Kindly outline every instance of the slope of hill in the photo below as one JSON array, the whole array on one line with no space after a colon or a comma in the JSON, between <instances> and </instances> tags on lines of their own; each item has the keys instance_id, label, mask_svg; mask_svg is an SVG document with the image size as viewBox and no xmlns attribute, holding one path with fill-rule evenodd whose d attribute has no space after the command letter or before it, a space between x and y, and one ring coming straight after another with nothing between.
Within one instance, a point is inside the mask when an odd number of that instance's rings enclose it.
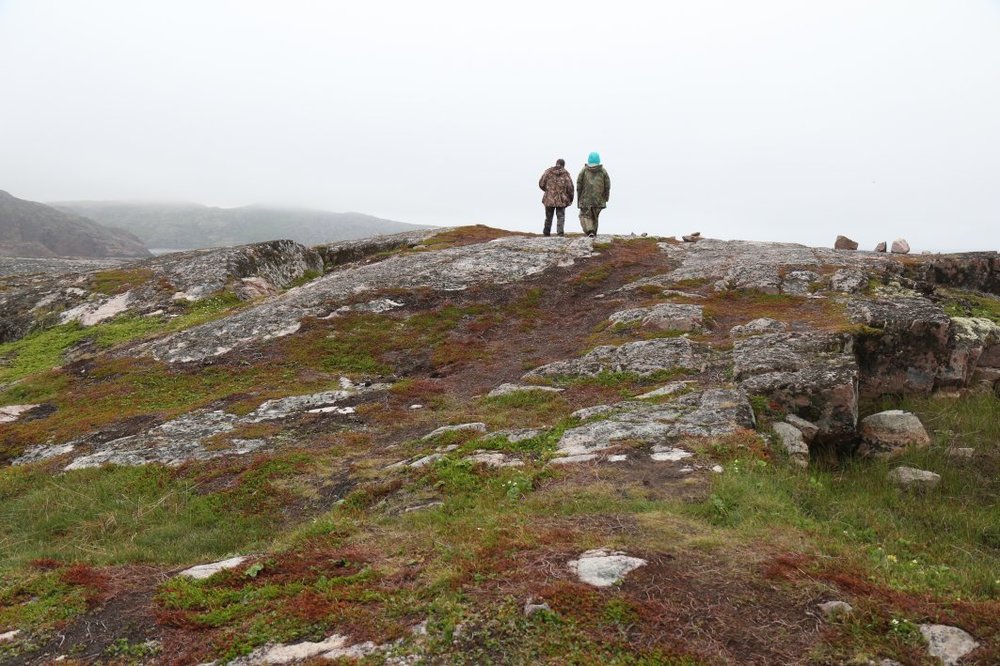
<instances>
[{"instance_id":1,"label":"slope of hill","mask_svg":"<svg viewBox=\"0 0 1000 666\"><path fill-rule=\"evenodd\" d=\"M187 203L145 203L79 201L51 203L55 208L91 218L103 224L128 229L152 248L191 249L199 247L223 247L286 238L308 245L414 230L422 227L356 213L337 213L315 210L257 205L235 208L220 208Z\"/></svg>"},{"instance_id":2,"label":"slope of hill","mask_svg":"<svg viewBox=\"0 0 1000 666\"><path fill-rule=\"evenodd\" d=\"M256 664L299 663L680 666L1000 664L1000 289L1000 254L901 256L773 243L599 236L548 238L478 227L414 233L310 248L288 241L171 254L110 269L0 283L0 548L0 662L15 664L85 663Z\"/></svg>"},{"instance_id":3,"label":"slope of hill","mask_svg":"<svg viewBox=\"0 0 1000 666\"><path fill-rule=\"evenodd\" d=\"M0 191L0 256L17 257L71 257L92 258L149 256L149 252L138 238L123 230L104 226L77 214L56 209L46 205L17 198L4 191Z\"/></svg>"}]
</instances>

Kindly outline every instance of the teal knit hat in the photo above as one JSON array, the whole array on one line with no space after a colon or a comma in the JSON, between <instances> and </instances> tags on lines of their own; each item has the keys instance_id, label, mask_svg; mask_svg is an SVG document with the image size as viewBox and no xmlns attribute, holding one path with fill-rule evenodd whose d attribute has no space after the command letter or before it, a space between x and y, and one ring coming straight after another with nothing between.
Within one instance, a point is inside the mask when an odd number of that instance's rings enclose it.
<instances>
[{"instance_id":1,"label":"teal knit hat","mask_svg":"<svg viewBox=\"0 0 1000 666\"><path fill-rule=\"evenodd\" d=\"M587 163L590 165L598 165L602 162L598 152L590 152Z\"/></svg>"}]
</instances>

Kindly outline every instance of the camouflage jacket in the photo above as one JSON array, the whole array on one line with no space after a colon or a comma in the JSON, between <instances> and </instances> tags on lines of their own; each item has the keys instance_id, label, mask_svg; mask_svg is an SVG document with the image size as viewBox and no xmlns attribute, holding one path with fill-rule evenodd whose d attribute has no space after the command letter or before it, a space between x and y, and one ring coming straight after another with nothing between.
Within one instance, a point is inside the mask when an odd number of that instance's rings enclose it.
<instances>
[{"instance_id":1,"label":"camouflage jacket","mask_svg":"<svg viewBox=\"0 0 1000 666\"><path fill-rule=\"evenodd\" d=\"M576 184L578 207L583 208L605 208L610 195L611 185L609 175L602 165L588 166L581 170L578 176Z\"/></svg>"},{"instance_id":2,"label":"camouflage jacket","mask_svg":"<svg viewBox=\"0 0 1000 666\"><path fill-rule=\"evenodd\" d=\"M563 167L553 166L545 171L539 181L539 186L544 192L542 203L547 207L566 207L573 203L574 195L574 188L572 178L568 172Z\"/></svg>"}]
</instances>

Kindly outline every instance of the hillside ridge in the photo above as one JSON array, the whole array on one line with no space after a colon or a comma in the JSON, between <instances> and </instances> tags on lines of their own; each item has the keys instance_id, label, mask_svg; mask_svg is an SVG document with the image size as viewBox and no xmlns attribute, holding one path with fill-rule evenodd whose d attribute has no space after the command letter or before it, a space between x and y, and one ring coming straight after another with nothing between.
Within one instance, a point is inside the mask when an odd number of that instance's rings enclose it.
<instances>
[{"instance_id":1,"label":"hillside ridge","mask_svg":"<svg viewBox=\"0 0 1000 666\"><path fill-rule=\"evenodd\" d=\"M0 555L1 632L17 632L0 650L13 663L44 663L63 654L94 662L259 664L341 659L363 663L932 664L946 643L955 662L988 664L1000 657L1000 519L994 509L1000 482L1000 259L996 252L910 256L744 241L616 236L546 238L478 226L420 231L311 246L285 240L172 254L93 271L0 279Z\"/></svg>"},{"instance_id":2,"label":"hillside ridge","mask_svg":"<svg viewBox=\"0 0 1000 666\"><path fill-rule=\"evenodd\" d=\"M148 247L167 249L191 249L195 247L224 247L287 238L309 245L416 230L422 227L359 213L339 213L307 208L258 204L231 208L223 208L191 203L157 203L106 201L63 201L49 204L57 209L91 218L101 223L126 229L143 240Z\"/></svg>"},{"instance_id":3,"label":"hillside ridge","mask_svg":"<svg viewBox=\"0 0 1000 666\"><path fill-rule=\"evenodd\" d=\"M88 218L58 210L40 203L19 199L4 191L0 191L0 256L13 257L72 257L85 258L138 257L149 256L149 252L139 239L125 230L102 225Z\"/></svg>"}]
</instances>

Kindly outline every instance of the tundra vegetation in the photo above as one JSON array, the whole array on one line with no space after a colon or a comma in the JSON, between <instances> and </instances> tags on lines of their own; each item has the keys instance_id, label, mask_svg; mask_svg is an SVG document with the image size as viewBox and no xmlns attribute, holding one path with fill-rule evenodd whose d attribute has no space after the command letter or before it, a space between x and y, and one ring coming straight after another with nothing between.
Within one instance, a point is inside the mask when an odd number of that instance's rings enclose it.
<instances>
[{"instance_id":1,"label":"tundra vegetation","mask_svg":"<svg viewBox=\"0 0 1000 666\"><path fill-rule=\"evenodd\" d=\"M823 385L751 393L750 374L733 365L742 340L729 330L764 317L784 323L788 336L902 336L886 321L856 317L851 299L917 298L919 262L829 254L804 267L799 255L775 263L774 281L734 273L725 256L707 268L697 252L745 252L708 239L691 245L654 238L540 239L469 226L316 272L304 267L275 295L241 298L229 287L160 315L126 312L91 326L48 319L17 340L0 345L0 406L36 406L0 424L0 630L0 661L7 663L200 663L258 659L267 646L317 643L337 634L359 649L343 663L704 665L757 664L934 663L919 627L925 623L961 627L980 644L961 663L1000 663L1000 405L988 372L962 360L967 376L920 391L901 380L897 391L866 392L868 376L886 368L864 359L855 374L857 417L895 408L917 415L932 443L904 448L886 458L861 458L851 437L816 436L807 467L795 465L778 445L771 426L791 415L822 415ZM460 289L378 280L297 320L294 332L270 336L247 329L228 350L175 361L147 350L179 332L203 331L221 346L236 319L353 275L440 255L463 260L463 251L567 247L586 243L585 252L504 283L472 278ZM192 437L191 414L221 413L231 426L198 434L197 455L146 464L71 465L80 456L107 446L167 446L149 434L166 423L175 438ZM745 396L748 424L717 431L705 415L685 432L647 435L641 414L695 419L699 397L717 388ZM950 317L1000 320L997 293L963 284L927 287L948 331ZM646 561L614 585L594 588L574 576L567 563L598 547ZM608 319L614 312L665 304L701 305L704 321L691 331ZM636 367L623 352L605 362L595 350L678 340L691 358L676 367ZM142 262L87 277L94 299L115 297L157 277ZM589 460L565 465L565 441L601 424L624 428ZM935 471L942 479L931 492L910 492L886 481L899 465ZM262 417L267 401L335 392L320 405ZM177 574L188 567L242 555L242 563L201 580ZM551 362L593 358L592 367L570 374L533 374ZM840 268L863 272L858 291L836 291L830 282ZM808 289L788 294L782 281L806 267L817 277ZM1000 357L1000 340L985 328L975 358ZM847 600L854 611L831 620L816 607L828 600ZM941 379L953 357L920 347ZM662 445L687 454L680 462L661 462L649 454ZM752 252L742 259L760 268L770 258ZM851 352L822 349L823 364ZM935 338L955 354L955 335ZM473 424L433 434L439 426Z\"/></svg>"}]
</instances>

